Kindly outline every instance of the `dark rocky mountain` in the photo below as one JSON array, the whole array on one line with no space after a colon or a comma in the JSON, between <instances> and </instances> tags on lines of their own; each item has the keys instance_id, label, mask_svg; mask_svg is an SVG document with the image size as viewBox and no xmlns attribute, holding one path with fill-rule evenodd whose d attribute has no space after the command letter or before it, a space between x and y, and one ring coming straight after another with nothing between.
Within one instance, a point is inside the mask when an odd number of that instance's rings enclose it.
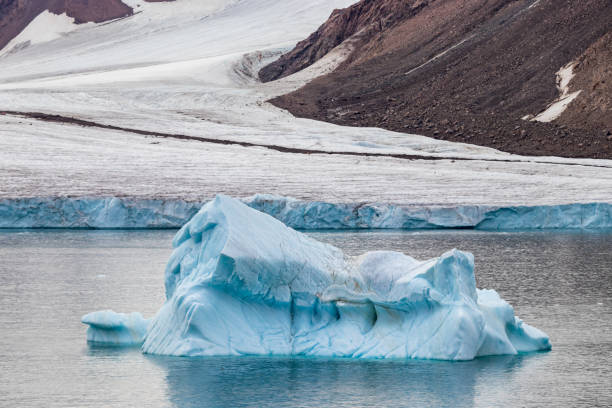
<instances>
[{"instance_id":1,"label":"dark rocky mountain","mask_svg":"<svg viewBox=\"0 0 612 408\"><path fill-rule=\"evenodd\" d=\"M315 62L336 46L349 38L356 47L347 60L331 74L318 78L293 93L276 98L271 102L299 116L354 126L375 126L401 132L422 134L436 138L488 146L517 154L577 157L612 158L612 0L363 0L349 8L334 11L327 22L294 49L260 71L260 79L267 81L289 75ZM542 112L559 97L556 73L570 62L576 63L569 91L582 91L559 118L549 123L521 119Z\"/></svg>"},{"instance_id":2,"label":"dark rocky mountain","mask_svg":"<svg viewBox=\"0 0 612 408\"><path fill-rule=\"evenodd\" d=\"M134 11L120 0L0 0L0 50L16 36L37 16L44 11L48 10L55 14L65 13L69 16L74 18L76 23L96 22L97 23L131 15Z\"/></svg>"},{"instance_id":3,"label":"dark rocky mountain","mask_svg":"<svg viewBox=\"0 0 612 408\"><path fill-rule=\"evenodd\" d=\"M570 84L570 91L582 90L581 94L564 114L560 117L559 121L568 126L582 125L591 128L596 131L603 129L608 139L612 138L608 133L608 130L612 131L612 32L608 32L587 49L578 59L577 64L574 70L575 76Z\"/></svg>"}]
</instances>

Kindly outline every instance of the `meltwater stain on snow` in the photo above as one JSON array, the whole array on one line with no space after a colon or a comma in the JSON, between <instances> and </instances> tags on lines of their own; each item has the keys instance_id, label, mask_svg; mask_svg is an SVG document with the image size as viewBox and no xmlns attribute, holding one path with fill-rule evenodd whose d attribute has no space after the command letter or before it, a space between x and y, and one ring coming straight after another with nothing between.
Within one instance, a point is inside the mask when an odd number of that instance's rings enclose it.
<instances>
[{"instance_id":1,"label":"meltwater stain on snow","mask_svg":"<svg viewBox=\"0 0 612 408\"><path fill-rule=\"evenodd\" d=\"M398 252L378 251L355 257L347 256L338 248L317 241L288 227L276 219L249 207L241 201L224 196L218 196L203 207L177 234L173 242L174 250L165 272L166 302L150 322L137 314L125 315L107 311L93 313L83 317L83 322L89 325L88 340L107 345L132 345L141 343L144 353L184 356L257 355L291 355L364 358L412 358L454 360L468 360L487 355L509 355L551 348L548 335L515 317L513 308L493 290L478 290L475 283L473 256L469 253L453 250L433 259L422 262Z\"/></svg>"}]
</instances>

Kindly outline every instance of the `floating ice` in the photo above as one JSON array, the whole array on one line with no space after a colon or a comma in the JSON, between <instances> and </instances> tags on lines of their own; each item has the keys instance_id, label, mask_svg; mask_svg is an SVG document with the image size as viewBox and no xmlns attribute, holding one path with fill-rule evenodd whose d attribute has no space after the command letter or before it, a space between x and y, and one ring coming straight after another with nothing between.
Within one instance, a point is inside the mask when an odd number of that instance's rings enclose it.
<instances>
[{"instance_id":1,"label":"floating ice","mask_svg":"<svg viewBox=\"0 0 612 408\"><path fill-rule=\"evenodd\" d=\"M125 346L138 345L142 344L146 333L149 320L143 318L141 314L136 312L128 314L118 313L108 310L90 313L82 317L82 323L89 325L87 332L87 341L94 344L112 346Z\"/></svg>"},{"instance_id":2,"label":"floating ice","mask_svg":"<svg viewBox=\"0 0 612 408\"><path fill-rule=\"evenodd\" d=\"M549 339L544 333L515 318L513 308L493 291L478 291L475 284L473 258L471 254L455 250L423 263L398 252L378 251L355 257L346 256L339 249L312 239L286 226L272 217L250 208L240 201L224 196L217 196L180 230L173 242L175 249L166 268L165 281L167 301L149 325L142 348L145 353L188 356L225 355L299 355L365 358L417 358L455 360L467 360L484 355L507 354L550 349ZM104 329L102 318L85 319ZM111 328L124 326L111 320Z\"/></svg>"}]
</instances>

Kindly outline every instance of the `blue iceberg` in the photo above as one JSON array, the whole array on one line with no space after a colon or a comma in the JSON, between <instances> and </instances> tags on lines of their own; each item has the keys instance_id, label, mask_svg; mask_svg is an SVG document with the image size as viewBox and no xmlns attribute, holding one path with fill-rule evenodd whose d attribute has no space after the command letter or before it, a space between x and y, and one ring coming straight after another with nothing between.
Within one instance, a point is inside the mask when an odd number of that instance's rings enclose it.
<instances>
[{"instance_id":1,"label":"blue iceberg","mask_svg":"<svg viewBox=\"0 0 612 408\"><path fill-rule=\"evenodd\" d=\"M87 332L87 341L96 345L111 346L134 346L142 344L150 321L142 317L141 313L135 312L129 314L117 313L111 310L105 310L87 314L82 317L82 323L89 325Z\"/></svg>"},{"instance_id":2,"label":"blue iceberg","mask_svg":"<svg viewBox=\"0 0 612 408\"><path fill-rule=\"evenodd\" d=\"M347 256L340 249L317 241L286 226L275 218L250 208L241 201L220 195L203 207L177 234L173 242L174 250L165 272L166 302L148 325L142 346L144 353L185 356L240 355L290 355L365 358L411 358L457 360L469 360L481 356L548 350L551 346L547 335L517 318L512 307L494 291L476 289L473 256L469 253L453 250L429 261L419 261L401 253L385 251L372 252L356 257Z\"/></svg>"}]
</instances>

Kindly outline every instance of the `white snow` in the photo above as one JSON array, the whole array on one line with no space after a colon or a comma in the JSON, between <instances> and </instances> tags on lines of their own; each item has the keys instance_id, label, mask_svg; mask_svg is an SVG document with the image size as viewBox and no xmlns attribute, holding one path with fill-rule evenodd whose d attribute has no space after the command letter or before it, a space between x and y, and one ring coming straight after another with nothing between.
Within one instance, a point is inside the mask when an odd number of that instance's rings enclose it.
<instances>
[{"instance_id":1,"label":"white snow","mask_svg":"<svg viewBox=\"0 0 612 408\"><path fill-rule=\"evenodd\" d=\"M403 160L395 158L283 153L263 148L152 138L132 133L25 119L18 116L0 116L0 197L67 196L110 196L207 201L220 192L243 197L262 192L328 202L386 202L406 204L437 204L530 205L578 202L612 201L612 161L520 157L477 146L436 140L417 135L409 135L371 128L351 128L298 118L265 102L272 97L298 88L313 77L332 69L345 58L352 44L343 44L309 69L272 83L262 84L255 79L258 69L313 31L327 18L333 9L350 5L353 0L255 0L203 2L180 0L172 3L142 3L136 15L108 23L83 27L57 40L20 49L0 59L0 110L47 112L130 128L208 138L338 152L364 152L478 159L474 160Z\"/></svg>"},{"instance_id":2,"label":"white snow","mask_svg":"<svg viewBox=\"0 0 612 408\"><path fill-rule=\"evenodd\" d=\"M560 94L559 98L544 111L540 113L534 118L531 120L542 122L551 122L559 118L573 100L581 94L581 90L569 93L569 84L574 76L573 70L575 66L575 62L571 62L559 70L557 74L557 87L559 90Z\"/></svg>"},{"instance_id":3,"label":"white snow","mask_svg":"<svg viewBox=\"0 0 612 408\"><path fill-rule=\"evenodd\" d=\"M0 56L13 52L31 45L45 43L59 38L68 33L85 26L91 25L90 23L83 25L77 25L72 17L68 17L65 13L58 15L45 10L31 21L26 28L8 43L0 52Z\"/></svg>"},{"instance_id":4,"label":"white snow","mask_svg":"<svg viewBox=\"0 0 612 408\"><path fill-rule=\"evenodd\" d=\"M122 0L122 2L131 7L135 13L143 12L146 19L164 19L171 15L181 15L185 18L202 18L222 10L226 7L238 1L239 0L176 0L168 2L147 2L143 0Z\"/></svg>"},{"instance_id":5,"label":"white snow","mask_svg":"<svg viewBox=\"0 0 612 408\"><path fill-rule=\"evenodd\" d=\"M467 37L438 54L422 64L406 72L404 75L408 75L433 62L447 54L449 52L460 46L471 39L475 37L475 34Z\"/></svg>"},{"instance_id":6,"label":"white snow","mask_svg":"<svg viewBox=\"0 0 612 408\"><path fill-rule=\"evenodd\" d=\"M534 7L538 6L541 1L542 0L537 0L529 6L528 9L534 8Z\"/></svg>"},{"instance_id":7,"label":"white snow","mask_svg":"<svg viewBox=\"0 0 612 408\"><path fill-rule=\"evenodd\" d=\"M423 160L409 161L401 159L351 156L287 154L262 148L249 148L170 139L154 138L117 131L69 126L0 115L0 197L109 196L144 198L182 199L200 201L212 199L217 192L237 196L248 196L263 192L309 200L333 202L379 202L409 204L449 204L533 205L581 202L610 201L612 193L612 163L592 160L581 163L606 164L611 167L573 166L558 164L514 163L481 161Z\"/></svg>"}]
</instances>

